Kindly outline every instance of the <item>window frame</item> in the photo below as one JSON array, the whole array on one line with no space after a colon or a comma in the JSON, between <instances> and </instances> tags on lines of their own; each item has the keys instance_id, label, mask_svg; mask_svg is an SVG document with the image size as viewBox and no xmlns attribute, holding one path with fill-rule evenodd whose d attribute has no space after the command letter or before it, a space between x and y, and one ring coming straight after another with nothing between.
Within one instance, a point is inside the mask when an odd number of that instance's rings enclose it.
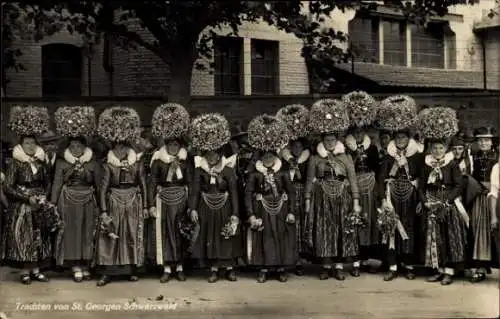
<instances>
[{"instance_id":1,"label":"window frame","mask_svg":"<svg viewBox=\"0 0 500 319\"><path fill-rule=\"evenodd\" d=\"M252 95L279 95L279 72L280 68L279 51L279 41L256 39L251 39L251 79ZM263 58L256 58L258 46L262 46L264 53ZM257 87L258 81L263 81L259 84L265 83L263 87ZM263 72L257 72L257 67L262 67ZM258 60L260 64L256 64Z\"/></svg>"},{"instance_id":2,"label":"window frame","mask_svg":"<svg viewBox=\"0 0 500 319\"><path fill-rule=\"evenodd\" d=\"M217 36L214 40L214 93L216 96L227 95L242 95L244 87L243 83L243 38L237 37L231 37ZM233 91L225 87L226 78L233 79L228 81L230 82L237 81L238 91ZM234 66L232 63L236 60L237 69L236 73L231 70ZM227 49L229 52L229 57L222 56ZM229 60L229 71L225 71L225 67ZM229 45L229 47L224 47L225 45ZM235 50L236 54L232 55ZM220 49L224 46L223 50Z\"/></svg>"}]
</instances>

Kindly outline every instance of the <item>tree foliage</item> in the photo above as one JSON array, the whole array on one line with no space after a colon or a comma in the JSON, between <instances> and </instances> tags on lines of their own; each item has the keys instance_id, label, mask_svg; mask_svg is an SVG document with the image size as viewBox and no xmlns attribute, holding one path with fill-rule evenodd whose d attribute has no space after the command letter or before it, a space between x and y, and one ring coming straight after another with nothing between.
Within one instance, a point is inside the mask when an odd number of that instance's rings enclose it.
<instances>
[{"instance_id":1,"label":"tree foliage","mask_svg":"<svg viewBox=\"0 0 500 319\"><path fill-rule=\"evenodd\" d=\"M223 30L219 26L228 26L230 31L228 35L238 35L238 31L242 23L262 21L288 33L294 34L304 42L303 55L308 61L337 61L346 59L346 52L338 47L339 42L347 41L347 35L339 31L326 26L325 21L329 19L333 10L345 10L349 8L357 8L361 10L372 10L377 5L373 2L340 0L320 1L210 1L206 0L192 1L124 1L120 0L106 1L70 1L21 1L16 5L2 3L4 21L2 23L2 40L5 45L4 55L8 57L6 67L21 67L13 61L21 52L11 49L12 39L23 35L37 39L56 32L64 26L69 32L81 34L87 42L97 43L106 35L119 45L125 47L142 47L152 52L170 66L171 78L169 97L180 102L189 98L192 66L203 69L204 65L195 63L200 58L211 60L213 56L212 46L214 37ZM478 0L417 0L410 2L399 0L385 0L383 4L401 9L409 20L424 24L429 16L446 14L449 6L457 4L471 4ZM151 34L151 38L145 36L130 26L137 23ZM22 11L29 14L21 15Z\"/></svg>"}]
</instances>

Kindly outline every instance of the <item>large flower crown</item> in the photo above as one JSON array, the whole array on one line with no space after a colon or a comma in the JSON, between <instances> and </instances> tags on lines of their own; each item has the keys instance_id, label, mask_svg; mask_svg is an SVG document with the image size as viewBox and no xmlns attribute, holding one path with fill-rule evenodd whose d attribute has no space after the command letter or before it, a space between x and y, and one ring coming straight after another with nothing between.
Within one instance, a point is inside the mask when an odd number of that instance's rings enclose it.
<instances>
[{"instance_id":1,"label":"large flower crown","mask_svg":"<svg viewBox=\"0 0 500 319\"><path fill-rule=\"evenodd\" d=\"M141 131L141 124L139 114L133 109L128 107L116 106L104 110L99 117L98 129L98 133L101 137L110 142L131 142L136 140L140 137Z\"/></svg>"},{"instance_id":2,"label":"large flower crown","mask_svg":"<svg viewBox=\"0 0 500 319\"><path fill-rule=\"evenodd\" d=\"M182 138L188 131L190 123L190 116L186 109L182 105L175 103L167 103L157 107L153 114L152 123L152 135L166 140L173 139Z\"/></svg>"},{"instance_id":3,"label":"large flower crown","mask_svg":"<svg viewBox=\"0 0 500 319\"><path fill-rule=\"evenodd\" d=\"M93 107L85 106L65 106L57 109L54 115L55 119L56 129L59 135L67 137L71 137L90 136L95 132L96 124L95 112Z\"/></svg>"},{"instance_id":4,"label":"large flower crown","mask_svg":"<svg viewBox=\"0 0 500 319\"><path fill-rule=\"evenodd\" d=\"M49 130L50 117L47 108L34 106L29 105L29 106L13 106L10 112L10 116L8 126L12 132L19 136L27 136L32 135L36 136L41 134Z\"/></svg>"},{"instance_id":5,"label":"large flower crown","mask_svg":"<svg viewBox=\"0 0 500 319\"><path fill-rule=\"evenodd\" d=\"M309 121L308 123L309 115L309 111L304 105L298 104L291 104L293 105L288 105L282 108L277 112L276 117L281 120L285 123L289 130L290 139L293 140L307 136L309 132Z\"/></svg>"},{"instance_id":6,"label":"large flower crown","mask_svg":"<svg viewBox=\"0 0 500 319\"><path fill-rule=\"evenodd\" d=\"M256 117L249 122L248 131L248 143L255 149L263 151L276 151L285 147L290 139L289 134L289 130L284 122L276 117L265 114Z\"/></svg>"},{"instance_id":7,"label":"large flower crown","mask_svg":"<svg viewBox=\"0 0 500 319\"><path fill-rule=\"evenodd\" d=\"M381 101L377 110L376 122L379 129L392 132L409 129L415 125L417 113L417 106L415 100L409 96L401 95L395 95L387 98Z\"/></svg>"},{"instance_id":8,"label":"large flower crown","mask_svg":"<svg viewBox=\"0 0 500 319\"><path fill-rule=\"evenodd\" d=\"M342 102L343 102L349 117L351 126L359 127L363 127L367 126L372 125L375 120L377 112L377 102L372 96L365 92L361 91L354 91L342 96Z\"/></svg>"},{"instance_id":9,"label":"large flower crown","mask_svg":"<svg viewBox=\"0 0 500 319\"><path fill-rule=\"evenodd\" d=\"M437 107L424 108L418 115L418 128L420 132L425 139L449 139L456 135L459 130L457 114L455 110L449 107L435 106Z\"/></svg>"},{"instance_id":10,"label":"large flower crown","mask_svg":"<svg viewBox=\"0 0 500 319\"><path fill-rule=\"evenodd\" d=\"M343 104L340 100L328 99L321 99L313 104L309 113L309 128L311 132L315 134L338 133L347 130L349 127L349 117Z\"/></svg>"},{"instance_id":11,"label":"large flower crown","mask_svg":"<svg viewBox=\"0 0 500 319\"><path fill-rule=\"evenodd\" d=\"M190 127L190 138L193 148L202 151L212 151L217 150L229 142L231 135L227 119L223 115L216 113L208 113L196 117L193 120Z\"/></svg>"}]
</instances>

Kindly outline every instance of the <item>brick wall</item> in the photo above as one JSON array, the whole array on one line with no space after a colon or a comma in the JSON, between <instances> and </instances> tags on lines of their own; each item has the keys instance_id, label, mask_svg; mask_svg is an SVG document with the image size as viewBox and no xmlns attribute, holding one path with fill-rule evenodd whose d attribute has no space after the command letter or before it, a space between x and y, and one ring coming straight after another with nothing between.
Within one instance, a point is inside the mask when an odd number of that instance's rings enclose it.
<instances>
[{"instance_id":1,"label":"brick wall","mask_svg":"<svg viewBox=\"0 0 500 319\"><path fill-rule=\"evenodd\" d=\"M500 88L500 29L489 29L484 35L485 46L487 66L487 84L488 88Z\"/></svg>"},{"instance_id":2,"label":"brick wall","mask_svg":"<svg viewBox=\"0 0 500 319\"><path fill-rule=\"evenodd\" d=\"M238 120L246 123L254 116L264 113L274 114L279 108L288 104L299 103L309 106L316 100L322 97L338 98L337 95L322 96L302 95L285 95L273 97L258 97L254 96L231 98L226 98L206 96L202 97L193 97L189 107L190 113L194 116L206 112L219 112L227 116L230 121ZM456 108L459 112L460 121L466 126L472 128L484 125L492 125L498 129L500 125L500 94L482 93L469 93L441 94L424 93L420 94L411 94L416 100L419 105L444 105ZM6 123L11 106L18 104L30 104L47 106L52 113L59 105L79 105L86 104L93 105L98 113L108 106L119 105L134 107L139 113L144 125L150 125L152 114L156 106L162 103L161 98L143 100L123 98L125 99L108 100L104 99L83 102L79 101L68 101L60 102L18 99L3 99L1 112L2 126L2 137L11 138L6 128ZM375 95L376 98L381 99L385 97L384 95Z\"/></svg>"}]
</instances>

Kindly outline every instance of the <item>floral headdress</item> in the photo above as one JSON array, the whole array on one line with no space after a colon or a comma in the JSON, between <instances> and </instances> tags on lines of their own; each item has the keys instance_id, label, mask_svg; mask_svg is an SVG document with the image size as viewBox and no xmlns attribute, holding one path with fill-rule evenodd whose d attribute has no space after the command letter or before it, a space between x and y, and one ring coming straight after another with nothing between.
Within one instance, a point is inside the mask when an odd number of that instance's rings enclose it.
<instances>
[{"instance_id":1,"label":"floral headdress","mask_svg":"<svg viewBox=\"0 0 500 319\"><path fill-rule=\"evenodd\" d=\"M349 126L349 117L343 104L340 100L328 99L322 99L313 104L309 113L309 128L311 132L315 134L338 133L347 130Z\"/></svg>"},{"instance_id":2,"label":"floral headdress","mask_svg":"<svg viewBox=\"0 0 500 319\"><path fill-rule=\"evenodd\" d=\"M50 117L47 108L43 107L29 106L14 106L10 112L10 116L8 125L11 131L20 137L23 136L37 136L49 130Z\"/></svg>"},{"instance_id":3,"label":"floral headdress","mask_svg":"<svg viewBox=\"0 0 500 319\"><path fill-rule=\"evenodd\" d=\"M376 100L370 95L365 92L361 91L354 91L342 96L342 102L343 102L349 117L350 121L350 125L354 127L363 127L371 125L375 120L377 112L376 108L377 104Z\"/></svg>"},{"instance_id":4,"label":"floral headdress","mask_svg":"<svg viewBox=\"0 0 500 319\"><path fill-rule=\"evenodd\" d=\"M295 140L307 136L309 127L308 124L309 110L304 106L300 104L291 104L293 105L288 105L282 108L277 112L276 117L285 123L289 130L289 134L290 140Z\"/></svg>"},{"instance_id":5,"label":"floral headdress","mask_svg":"<svg viewBox=\"0 0 500 319\"><path fill-rule=\"evenodd\" d=\"M85 137L95 133L96 125L95 112L93 107L83 106L65 106L57 109L54 115L55 119L56 129L59 135L67 137Z\"/></svg>"},{"instance_id":6,"label":"floral headdress","mask_svg":"<svg viewBox=\"0 0 500 319\"><path fill-rule=\"evenodd\" d=\"M153 115L152 122L152 136L166 140L182 138L188 132L190 121L190 116L186 109L182 105L175 103L167 103L157 107Z\"/></svg>"},{"instance_id":7,"label":"floral headdress","mask_svg":"<svg viewBox=\"0 0 500 319\"><path fill-rule=\"evenodd\" d=\"M136 140L140 137L141 131L141 124L139 115L134 109L127 107L115 106L104 110L99 117L98 130L98 134L103 138L109 142L131 142Z\"/></svg>"},{"instance_id":8,"label":"floral headdress","mask_svg":"<svg viewBox=\"0 0 500 319\"><path fill-rule=\"evenodd\" d=\"M457 113L453 108L437 106L424 109L418 114L418 126L419 130L425 139L436 140L446 140L451 138L459 132Z\"/></svg>"},{"instance_id":9,"label":"floral headdress","mask_svg":"<svg viewBox=\"0 0 500 319\"><path fill-rule=\"evenodd\" d=\"M248 143L255 149L263 151L271 151L275 152L286 146L289 141L289 130L284 122L276 117L265 114L256 117L249 123L248 130Z\"/></svg>"},{"instance_id":10,"label":"floral headdress","mask_svg":"<svg viewBox=\"0 0 500 319\"><path fill-rule=\"evenodd\" d=\"M214 151L219 149L229 142L231 135L227 119L223 115L216 113L207 113L199 116L193 119L190 129L190 138L193 148L202 151Z\"/></svg>"},{"instance_id":11,"label":"floral headdress","mask_svg":"<svg viewBox=\"0 0 500 319\"><path fill-rule=\"evenodd\" d=\"M405 95L395 95L387 98L381 101L378 107L376 119L377 123L379 129L392 132L402 131L410 129L415 125L417 113L417 106L414 99Z\"/></svg>"}]
</instances>

